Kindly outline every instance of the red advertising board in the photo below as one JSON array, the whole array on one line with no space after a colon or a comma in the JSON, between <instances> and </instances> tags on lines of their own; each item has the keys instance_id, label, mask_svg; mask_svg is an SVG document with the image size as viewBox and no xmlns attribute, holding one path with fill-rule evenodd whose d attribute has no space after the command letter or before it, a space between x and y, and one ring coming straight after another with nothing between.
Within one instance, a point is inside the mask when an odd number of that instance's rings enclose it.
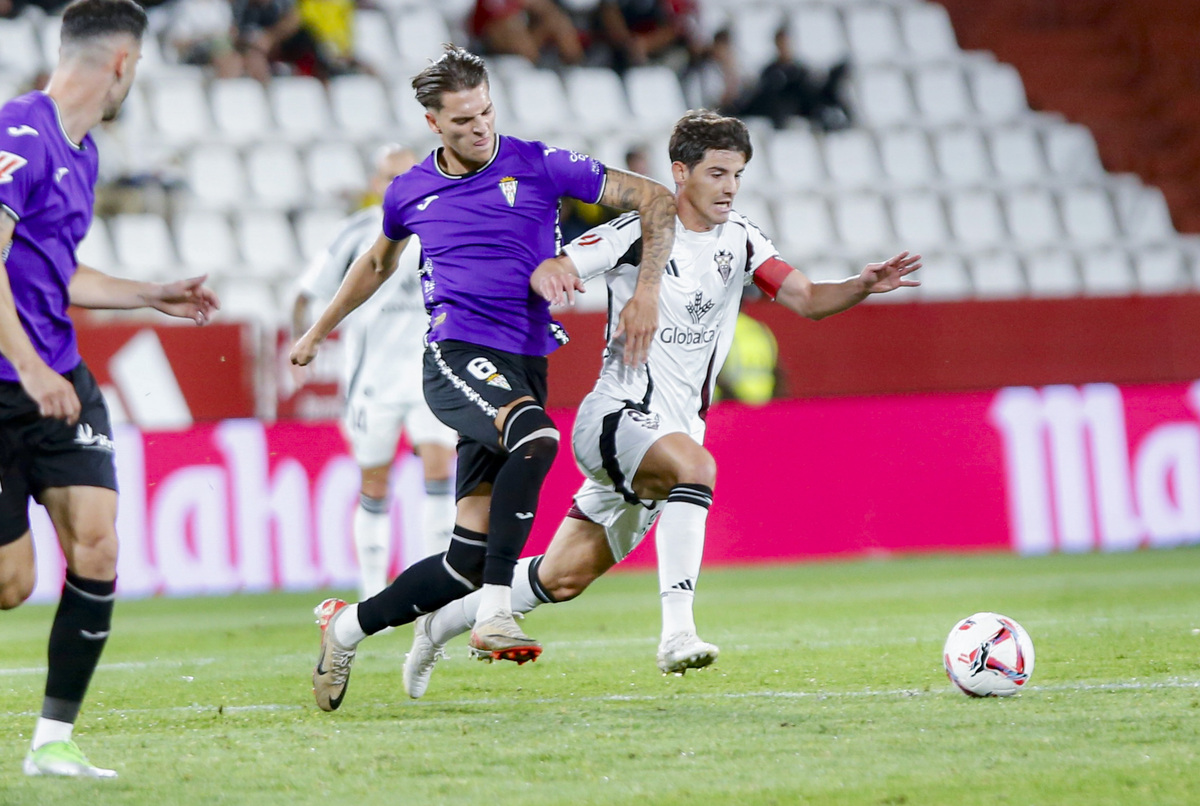
<instances>
[{"instance_id":1,"label":"red advertising board","mask_svg":"<svg viewBox=\"0 0 1200 806\"><path fill-rule=\"evenodd\" d=\"M1010 387L995 392L889 396L777 402L759 409L724 403L711 411L706 442L719 463L715 505L710 513L706 564L792 562L809 558L934 551L1012 550L1023 553L1132 549L1200 542L1200 382L1195 384ZM228 420L172 431L117 430L122 552L119 573L122 595L219 593L241 590L353 587L356 577L350 523L358 497L358 474L335 425ZM414 560L422 502L420 465L406 454L395 466L395 569ZM546 484L527 554L545 547L581 479L568 450L562 450ZM34 517L39 563L38 598L53 598L62 578L61 558L43 512ZM650 541L626 562L634 567L654 562ZM551 412L565 434L571 429L573 410Z\"/></svg>"}]
</instances>

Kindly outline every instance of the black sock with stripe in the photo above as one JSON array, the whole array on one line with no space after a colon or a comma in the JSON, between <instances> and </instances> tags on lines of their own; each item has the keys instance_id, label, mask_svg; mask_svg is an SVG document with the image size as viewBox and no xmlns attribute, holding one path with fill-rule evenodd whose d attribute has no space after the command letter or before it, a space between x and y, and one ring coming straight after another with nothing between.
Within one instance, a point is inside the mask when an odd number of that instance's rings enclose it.
<instances>
[{"instance_id":1,"label":"black sock with stripe","mask_svg":"<svg viewBox=\"0 0 1200 806\"><path fill-rule=\"evenodd\" d=\"M62 722L74 723L109 634L115 598L115 581L84 579L68 571L50 633L48 652L48 671L42 717Z\"/></svg>"}]
</instances>

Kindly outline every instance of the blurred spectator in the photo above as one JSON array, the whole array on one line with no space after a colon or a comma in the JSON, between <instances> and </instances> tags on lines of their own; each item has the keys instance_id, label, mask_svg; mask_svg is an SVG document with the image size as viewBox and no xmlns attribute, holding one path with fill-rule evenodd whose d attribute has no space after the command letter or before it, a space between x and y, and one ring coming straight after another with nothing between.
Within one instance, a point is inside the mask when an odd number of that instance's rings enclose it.
<instances>
[{"instance_id":1,"label":"blurred spectator","mask_svg":"<svg viewBox=\"0 0 1200 806\"><path fill-rule=\"evenodd\" d=\"M366 70L364 66L354 57L354 21L356 6L355 0L297 0L297 9L303 25L317 41L324 59L334 73L343 73Z\"/></svg>"},{"instance_id":2,"label":"blurred spectator","mask_svg":"<svg viewBox=\"0 0 1200 806\"><path fill-rule=\"evenodd\" d=\"M325 79L332 74L331 66L320 52L317 40L302 24L300 16L292 0L232 0L234 24L236 29L237 47L243 56L246 73L264 83L268 82L278 65L284 71L292 71Z\"/></svg>"},{"instance_id":3,"label":"blurred spectator","mask_svg":"<svg viewBox=\"0 0 1200 806\"><path fill-rule=\"evenodd\" d=\"M767 326L743 312L739 312L729 354L717 377L718 398L735 400L754 405L764 404L777 395L779 378L777 341Z\"/></svg>"},{"instance_id":4,"label":"blurred spectator","mask_svg":"<svg viewBox=\"0 0 1200 806\"><path fill-rule=\"evenodd\" d=\"M174 211L175 191L183 188L181 169L172 162L176 155L145 129L127 125L118 118L103 123L91 131L99 151L104 153L99 165L94 207L96 216L105 218L124 213L151 213L170 219Z\"/></svg>"},{"instance_id":5,"label":"blurred spectator","mask_svg":"<svg viewBox=\"0 0 1200 806\"><path fill-rule=\"evenodd\" d=\"M469 24L469 29L472 36L479 41L481 48L486 54L513 54L522 56L533 64L541 63L544 53L550 51L560 64L574 65L580 63L584 56L580 34L567 14L552 0L477 0Z\"/></svg>"},{"instance_id":6,"label":"blurred spectator","mask_svg":"<svg viewBox=\"0 0 1200 806\"><path fill-rule=\"evenodd\" d=\"M630 67L654 62L667 64L680 71L701 51L698 35L696 0L601 0L598 10L599 34L611 49L614 68L622 72Z\"/></svg>"},{"instance_id":7,"label":"blurred spectator","mask_svg":"<svg viewBox=\"0 0 1200 806\"><path fill-rule=\"evenodd\" d=\"M848 72L848 65L845 61L832 67L823 81L818 81L811 72L794 58L788 31L786 27L779 29L775 35L776 59L764 68L754 89L745 100L736 103L724 111L739 116L761 116L771 118L776 128L783 128L790 117L799 116L806 118L819 129L830 131L849 127L853 121L850 109L843 97L842 87Z\"/></svg>"},{"instance_id":8,"label":"blurred spectator","mask_svg":"<svg viewBox=\"0 0 1200 806\"><path fill-rule=\"evenodd\" d=\"M213 67L217 78L239 77L245 73L243 59L234 46L234 27L233 10L228 0L179 0L172 6L166 32L166 39L176 52L180 63Z\"/></svg>"},{"instance_id":9,"label":"blurred spectator","mask_svg":"<svg viewBox=\"0 0 1200 806\"><path fill-rule=\"evenodd\" d=\"M646 146L640 144L631 147L625 154L626 167L632 172L649 177L651 176L651 167Z\"/></svg>"},{"instance_id":10,"label":"blurred spectator","mask_svg":"<svg viewBox=\"0 0 1200 806\"><path fill-rule=\"evenodd\" d=\"M686 70L683 79L683 87L686 99L691 108L732 109L743 94L743 83L729 29L722 29L714 35L712 42Z\"/></svg>"}]
</instances>

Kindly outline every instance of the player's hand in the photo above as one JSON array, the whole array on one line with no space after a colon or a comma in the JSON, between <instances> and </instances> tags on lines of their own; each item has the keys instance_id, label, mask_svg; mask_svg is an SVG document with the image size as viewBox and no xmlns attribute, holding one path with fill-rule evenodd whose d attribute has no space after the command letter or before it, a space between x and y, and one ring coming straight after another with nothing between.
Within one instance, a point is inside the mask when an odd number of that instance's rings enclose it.
<instances>
[{"instance_id":1,"label":"player's hand","mask_svg":"<svg viewBox=\"0 0 1200 806\"><path fill-rule=\"evenodd\" d=\"M295 343L290 353L290 360L293 365L303 367L308 365L315 357L318 351L319 344L319 340L315 338L310 330Z\"/></svg>"},{"instance_id":2,"label":"player's hand","mask_svg":"<svg viewBox=\"0 0 1200 806\"><path fill-rule=\"evenodd\" d=\"M531 275L530 282L532 290L552 305L574 305L574 292L585 293L585 286L570 259L564 256L544 260Z\"/></svg>"},{"instance_id":3,"label":"player's hand","mask_svg":"<svg viewBox=\"0 0 1200 806\"><path fill-rule=\"evenodd\" d=\"M191 319L199 325L208 324L214 312L220 308L218 296L212 290L204 285L207 275L203 275L183 280L158 285L151 302L152 307L165 314L172 316Z\"/></svg>"},{"instance_id":4,"label":"player's hand","mask_svg":"<svg viewBox=\"0 0 1200 806\"><path fill-rule=\"evenodd\" d=\"M44 417L63 420L70 425L74 425L78 420L81 412L81 405L73 385L64 377L40 361L37 366L20 374L20 383L27 394L37 403L39 414Z\"/></svg>"},{"instance_id":5,"label":"player's hand","mask_svg":"<svg viewBox=\"0 0 1200 806\"><path fill-rule=\"evenodd\" d=\"M921 268L921 255L911 255L905 251L881 263L872 263L865 266L860 276L867 293L885 293L901 287L915 287L920 285L919 281L904 278Z\"/></svg>"},{"instance_id":6,"label":"player's hand","mask_svg":"<svg viewBox=\"0 0 1200 806\"><path fill-rule=\"evenodd\" d=\"M658 327L658 312L659 302L656 288L649 292L643 292L641 285L621 311L613 337L625 336L624 355L624 363L629 366L638 367L647 362L649 350Z\"/></svg>"}]
</instances>

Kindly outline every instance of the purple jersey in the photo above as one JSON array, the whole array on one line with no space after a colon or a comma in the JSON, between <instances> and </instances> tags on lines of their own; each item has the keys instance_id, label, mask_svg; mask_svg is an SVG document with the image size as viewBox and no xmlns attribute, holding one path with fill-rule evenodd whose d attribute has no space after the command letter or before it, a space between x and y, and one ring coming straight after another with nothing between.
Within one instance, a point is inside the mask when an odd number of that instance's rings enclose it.
<instances>
[{"instance_id":1,"label":"purple jersey","mask_svg":"<svg viewBox=\"0 0 1200 806\"><path fill-rule=\"evenodd\" d=\"M566 340L565 332L550 316L548 303L532 292L528 280L539 263L558 254L558 200L566 195L591 203L598 201L604 189L605 166L583 154L500 135L492 159L477 171L457 177L440 170L437 150L415 168L395 179L385 195L383 231L388 238L399 241L411 234L419 235L423 256L421 269L426 303L431 315L430 340L454 339L521 355L546 355Z\"/></svg>"},{"instance_id":2,"label":"purple jersey","mask_svg":"<svg viewBox=\"0 0 1200 806\"><path fill-rule=\"evenodd\" d=\"M9 251L3 258L18 314L38 355L54 370L64 374L80 362L73 325L66 312L69 304L68 285L76 269L75 249L91 226L98 162L96 148L89 134L79 146L70 141L61 124L55 102L45 93L33 92L14 99L0 107L0 212L17 221ZM0 380L15 381L19 378L11 363L0 355Z\"/></svg>"}]
</instances>

